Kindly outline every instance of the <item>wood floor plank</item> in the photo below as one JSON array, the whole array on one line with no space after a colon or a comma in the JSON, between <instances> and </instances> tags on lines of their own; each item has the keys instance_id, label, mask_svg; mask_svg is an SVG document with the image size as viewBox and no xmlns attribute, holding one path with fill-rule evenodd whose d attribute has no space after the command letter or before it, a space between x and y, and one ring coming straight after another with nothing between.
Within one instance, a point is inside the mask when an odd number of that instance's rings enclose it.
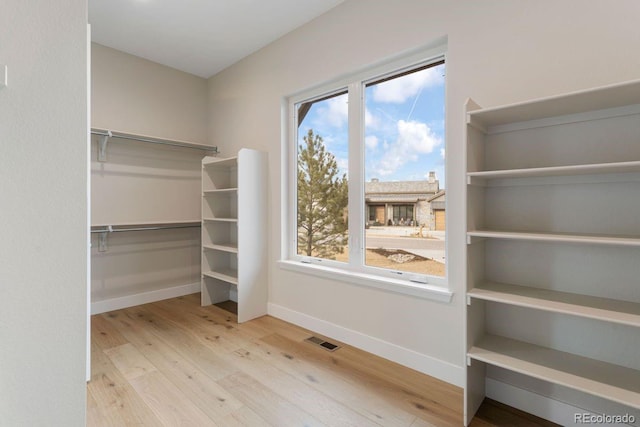
<instances>
[{"instance_id":1,"label":"wood floor plank","mask_svg":"<svg viewBox=\"0 0 640 427\"><path fill-rule=\"evenodd\" d=\"M283 398L274 390L265 386L248 375L244 373L238 373L229 376L219 381L220 384L229 390L246 405L255 412L260 414L265 421L273 426L285 427L312 426L323 426L322 423L309 414Z\"/></svg>"},{"instance_id":2,"label":"wood floor plank","mask_svg":"<svg viewBox=\"0 0 640 427\"><path fill-rule=\"evenodd\" d=\"M87 420L87 426L128 426L132 425L157 426L161 423L151 410L136 392L129 382L120 373L98 346L94 343L92 347L92 377L87 386L87 392L98 407L91 409L91 416Z\"/></svg>"},{"instance_id":3,"label":"wood floor plank","mask_svg":"<svg viewBox=\"0 0 640 427\"><path fill-rule=\"evenodd\" d=\"M242 408L242 403L235 398L197 366L191 363L168 344L144 329L132 323L127 323L128 327L114 319L113 321L121 328L120 332L161 372L188 398L212 419L222 418Z\"/></svg>"},{"instance_id":4,"label":"wood floor plank","mask_svg":"<svg viewBox=\"0 0 640 427\"><path fill-rule=\"evenodd\" d=\"M435 424L431 423L427 421L417 417L414 421L410 426L411 427L439 427Z\"/></svg>"},{"instance_id":5,"label":"wood floor plank","mask_svg":"<svg viewBox=\"0 0 640 427\"><path fill-rule=\"evenodd\" d=\"M165 342L170 344L178 353L205 372L212 378L217 380L235 372L235 368L222 360L208 347L200 342L200 341L171 321L160 317L151 313L142 306L123 310L119 315L125 315L127 319L123 319L123 324L129 323L148 326L147 330Z\"/></svg>"},{"instance_id":6,"label":"wood floor plank","mask_svg":"<svg viewBox=\"0 0 640 427\"><path fill-rule=\"evenodd\" d=\"M345 348L336 351L332 353L310 344L303 346L296 346L295 342L276 334L261 339L265 342L292 356L300 357L323 366L328 366L347 380L360 385L376 392L382 398L391 402L403 410L413 415L442 426L448 425L457 426L462 425L461 404L457 411L441 404L437 401L442 398L439 393L437 379L433 390L428 389L421 394L408 387L400 386L394 382L373 372L366 366L362 366L348 359L342 358L340 354ZM411 375L417 376L428 384L435 379L421 374L411 370ZM423 383L421 389L425 388Z\"/></svg>"},{"instance_id":7,"label":"wood floor plank","mask_svg":"<svg viewBox=\"0 0 640 427\"><path fill-rule=\"evenodd\" d=\"M95 342L100 348L104 350L122 345L127 343L127 340L102 316L93 316L91 319L91 336L92 342Z\"/></svg>"},{"instance_id":8,"label":"wood floor plank","mask_svg":"<svg viewBox=\"0 0 640 427\"><path fill-rule=\"evenodd\" d=\"M208 315L198 314L191 311L187 312L177 307L153 303L146 308L152 313L169 318L180 326L185 328L193 335L206 345L212 344L224 351L231 352L243 346L247 339L253 339L253 336L245 336L240 333L238 329L227 323L220 323Z\"/></svg>"},{"instance_id":9,"label":"wood floor plank","mask_svg":"<svg viewBox=\"0 0 640 427\"><path fill-rule=\"evenodd\" d=\"M486 425L505 426L516 425L520 427L556 427L559 425L526 413L493 400L486 398L483 402L470 426L473 427L479 427L486 423Z\"/></svg>"},{"instance_id":10,"label":"wood floor plank","mask_svg":"<svg viewBox=\"0 0 640 427\"><path fill-rule=\"evenodd\" d=\"M385 359L376 357L372 358L370 354L362 350L349 346L345 346L340 352L335 354L337 360L349 366L356 366L360 371L374 375L407 390L412 390L419 394L429 395L435 402L455 411L461 411L463 403L460 388L432 377L424 376L412 369L398 364ZM428 381L424 380L428 377Z\"/></svg>"},{"instance_id":11,"label":"wood floor plank","mask_svg":"<svg viewBox=\"0 0 640 427\"><path fill-rule=\"evenodd\" d=\"M272 427L263 419L257 413L247 406L243 406L227 416L223 420L222 425L229 427Z\"/></svg>"},{"instance_id":12,"label":"wood floor plank","mask_svg":"<svg viewBox=\"0 0 640 427\"><path fill-rule=\"evenodd\" d=\"M258 354L245 349L241 349L228 355L229 361L238 366L241 371L254 380L275 391L284 399L308 413L321 422L328 425L355 426L374 426L378 425L332 397L308 385L264 359Z\"/></svg>"},{"instance_id":13,"label":"wood floor plank","mask_svg":"<svg viewBox=\"0 0 640 427\"><path fill-rule=\"evenodd\" d=\"M271 346L262 340L247 345L247 349L258 354L271 364L288 373L298 380L344 404L353 410L373 422L388 426L407 426L415 419L414 415L403 410L391 402L384 396L380 396L375 390L363 384L348 381L340 373L333 370L331 364L320 364L309 362L301 351L297 350L296 347L306 345L302 342L290 342L290 346L285 352L280 348Z\"/></svg>"},{"instance_id":14,"label":"wood floor plank","mask_svg":"<svg viewBox=\"0 0 640 427\"><path fill-rule=\"evenodd\" d=\"M130 342L117 347L113 347L104 351L104 352L114 365L126 379L130 381L133 379L151 372L157 371L154 365L139 352Z\"/></svg>"},{"instance_id":15,"label":"wood floor plank","mask_svg":"<svg viewBox=\"0 0 640 427\"><path fill-rule=\"evenodd\" d=\"M168 427L177 426L214 426L218 425L214 420L210 418L180 392L159 372L155 371L144 375L139 376L130 380L133 387L141 397L154 412L163 425Z\"/></svg>"},{"instance_id":16,"label":"wood floor plank","mask_svg":"<svg viewBox=\"0 0 640 427\"><path fill-rule=\"evenodd\" d=\"M182 298L177 305L171 300L160 301L152 304L154 305L172 310L180 311L197 315L202 318L226 326L232 332L237 332L244 337L250 338L258 338L270 334L271 330L254 321L238 324L236 315L213 305L203 307L199 305L193 306L193 300L189 300L186 296Z\"/></svg>"}]
</instances>

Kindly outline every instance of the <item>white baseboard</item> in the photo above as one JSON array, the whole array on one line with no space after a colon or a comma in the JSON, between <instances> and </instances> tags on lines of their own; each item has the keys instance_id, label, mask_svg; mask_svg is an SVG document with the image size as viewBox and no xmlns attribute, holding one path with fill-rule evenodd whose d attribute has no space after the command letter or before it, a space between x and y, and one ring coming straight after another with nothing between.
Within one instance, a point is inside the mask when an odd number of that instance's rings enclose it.
<instances>
[{"instance_id":1,"label":"white baseboard","mask_svg":"<svg viewBox=\"0 0 640 427\"><path fill-rule=\"evenodd\" d=\"M498 381L494 380L490 378L486 378L485 392L487 397L518 409L564 426L581 426L585 423L577 423L575 418L576 414L585 414L600 415L561 401L555 400L545 396ZM621 424L598 423L598 427L620 426Z\"/></svg>"},{"instance_id":2,"label":"white baseboard","mask_svg":"<svg viewBox=\"0 0 640 427\"><path fill-rule=\"evenodd\" d=\"M408 367L446 382L462 387L464 383L464 368L425 355L417 352L341 326L269 302L268 307L268 314L331 338L338 340L355 347L392 361Z\"/></svg>"},{"instance_id":3,"label":"white baseboard","mask_svg":"<svg viewBox=\"0 0 640 427\"><path fill-rule=\"evenodd\" d=\"M153 291L149 291L136 294L96 301L91 303L91 314L98 314L106 312L139 305L200 292L201 288L200 282L190 284L177 286Z\"/></svg>"}]
</instances>

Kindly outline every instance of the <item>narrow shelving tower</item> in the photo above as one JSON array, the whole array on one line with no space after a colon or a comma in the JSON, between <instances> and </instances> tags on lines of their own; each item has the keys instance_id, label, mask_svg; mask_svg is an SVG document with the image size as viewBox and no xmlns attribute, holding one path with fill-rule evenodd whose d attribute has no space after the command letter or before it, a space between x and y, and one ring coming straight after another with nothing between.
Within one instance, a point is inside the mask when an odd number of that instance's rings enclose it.
<instances>
[{"instance_id":1,"label":"narrow shelving tower","mask_svg":"<svg viewBox=\"0 0 640 427\"><path fill-rule=\"evenodd\" d=\"M241 149L236 157L228 158L204 157L202 164L202 305L215 304L231 300L236 302L238 307L238 322L242 322L267 314L266 251L266 218L264 214L267 210L266 187L266 171L267 167L266 154L257 150Z\"/></svg>"}]
</instances>

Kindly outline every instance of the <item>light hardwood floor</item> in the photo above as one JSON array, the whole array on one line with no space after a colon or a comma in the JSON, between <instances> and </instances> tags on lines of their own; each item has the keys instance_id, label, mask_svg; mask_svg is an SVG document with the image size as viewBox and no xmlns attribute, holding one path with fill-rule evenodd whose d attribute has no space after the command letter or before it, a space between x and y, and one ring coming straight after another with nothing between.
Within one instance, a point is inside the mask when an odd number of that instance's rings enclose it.
<instances>
[{"instance_id":1,"label":"light hardwood floor","mask_svg":"<svg viewBox=\"0 0 640 427\"><path fill-rule=\"evenodd\" d=\"M87 425L95 426L347 426L462 426L462 389L343 344L339 350L331 352L305 341L311 332L268 316L238 325L233 314L214 306L199 307L200 294L188 296L92 316L92 376L87 388ZM486 402L471 425L476 427L501 425L536 426L551 424L493 402Z\"/></svg>"}]
</instances>

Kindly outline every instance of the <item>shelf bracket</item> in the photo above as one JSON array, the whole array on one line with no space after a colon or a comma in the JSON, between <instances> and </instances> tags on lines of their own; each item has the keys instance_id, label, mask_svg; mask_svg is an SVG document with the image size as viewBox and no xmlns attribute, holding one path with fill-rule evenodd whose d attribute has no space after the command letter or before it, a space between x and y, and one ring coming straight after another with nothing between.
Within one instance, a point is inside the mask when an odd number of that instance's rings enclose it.
<instances>
[{"instance_id":1,"label":"shelf bracket","mask_svg":"<svg viewBox=\"0 0 640 427\"><path fill-rule=\"evenodd\" d=\"M106 162L107 160L107 145L108 141L112 136L112 132L109 130L107 130L107 134L100 137L98 141L98 156L97 160L100 162Z\"/></svg>"},{"instance_id":2,"label":"shelf bracket","mask_svg":"<svg viewBox=\"0 0 640 427\"><path fill-rule=\"evenodd\" d=\"M99 243L98 252L106 252L108 249L107 239L108 233L112 232L113 230L111 225L109 225L106 230L100 233L99 238Z\"/></svg>"}]
</instances>

